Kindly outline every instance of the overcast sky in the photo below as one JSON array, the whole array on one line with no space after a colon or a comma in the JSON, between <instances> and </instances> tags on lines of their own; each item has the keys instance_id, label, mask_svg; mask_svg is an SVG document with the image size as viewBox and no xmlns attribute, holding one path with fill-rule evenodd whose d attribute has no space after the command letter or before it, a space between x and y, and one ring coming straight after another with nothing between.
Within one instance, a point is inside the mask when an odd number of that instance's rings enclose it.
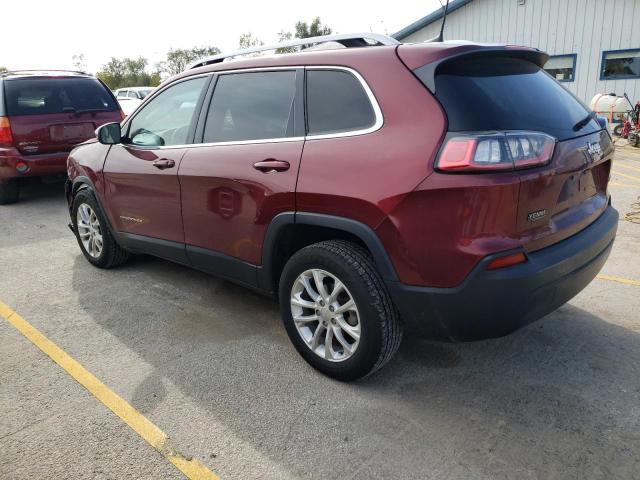
<instances>
[{"instance_id":1,"label":"overcast sky","mask_svg":"<svg viewBox=\"0 0 640 480\"><path fill-rule=\"evenodd\" d=\"M28 68L72 68L72 55L84 53L87 71L95 72L112 57L147 57L152 65L161 60L170 48L187 48L195 46L215 45L224 51L237 48L239 35L250 31L266 43L276 42L280 30L293 31L296 20L310 21L317 16L337 33L369 31L392 34L439 7L439 0L403 0L363 2L344 0L305 1L295 0L273 1L208 1L204 0L101 2L93 0L2 0L1 12L3 41L0 50L0 65L11 69Z\"/></svg>"}]
</instances>

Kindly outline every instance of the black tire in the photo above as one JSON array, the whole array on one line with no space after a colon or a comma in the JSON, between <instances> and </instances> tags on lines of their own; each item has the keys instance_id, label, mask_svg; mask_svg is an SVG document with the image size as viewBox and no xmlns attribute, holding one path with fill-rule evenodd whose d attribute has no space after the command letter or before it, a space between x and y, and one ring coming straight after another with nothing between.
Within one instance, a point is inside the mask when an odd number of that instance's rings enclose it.
<instances>
[{"instance_id":1,"label":"black tire","mask_svg":"<svg viewBox=\"0 0 640 480\"><path fill-rule=\"evenodd\" d=\"M622 123L617 123L613 129L613 134L616 136L621 136L623 127Z\"/></svg>"},{"instance_id":2,"label":"black tire","mask_svg":"<svg viewBox=\"0 0 640 480\"><path fill-rule=\"evenodd\" d=\"M393 356L399 347L402 336L402 325L388 292L372 260L366 251L354 243L338 240L330 240L311 245L300 250L291 257L285 266L280 279L279 296L283 320L288 336L299 353L309 364L326 375L341 381L350 381L369 375L384 366ZM357 306L360 318L361 330L360 342L352 356L340 362L331 362L314 353L301 336L293 320L290 301L292 289L299 275L310 269L321 269L334 275L346 286Z\"/></svg>"},{"instance_id":3,"label":"black tire","mask_svg":"<svg viewBox=\"0 0 640 480\"><path fill-rule=\"evenodd\" d=\"M76 238L82 252L86 259L96 267L108 269L123 264L129 257L129 253L118 245L111 232L109 226L99 205L93 194L90 190L86 189L80 191L75 195L72 207L71 214L72 221ZM95 213L99 223L103 241L103 246L99 256L95 257L91 256L85 248L78 232L77 219L77 214L78 208L83 204L88 204Z\"/></svg>"},{"instance_id":4,"label":"black tire","mask_svg":"<svg viewBox=\"0 0 640 480\"><path fill-rule=\"evenodd\" d=\"M19 195L19 183L17 179L10 179L5 183L0 183L0 205L4 205L14 203L18 201Z\"/></svg>"}]
</instances>

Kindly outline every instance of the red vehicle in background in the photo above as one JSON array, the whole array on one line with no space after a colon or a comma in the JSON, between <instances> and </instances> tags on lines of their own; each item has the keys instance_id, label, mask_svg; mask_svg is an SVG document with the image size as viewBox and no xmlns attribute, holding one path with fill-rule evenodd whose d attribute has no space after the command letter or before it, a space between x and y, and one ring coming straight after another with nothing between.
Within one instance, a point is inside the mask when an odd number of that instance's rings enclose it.
<instances>
[{"instance_id":1,"label":"red vehicle in background","mask_svg":"<svg viewBox=\"0 0 640 480\"><path fill-rule=\"evenodd\" d=\"M123 117L112 93L105 85L93 76L79 72L57 71L16 71L0 73L0 205L18 201L20 178L55 175L63 175L66 171L66 159L73 146L94 136L95 129L103 124L120 121Z\"/></svg>"},{"instance_id":2,"label":"red vehicle in background","mask_svg":"<svg viewBox=\"0 0 640 480\"><path fill-rule=\"evenodd\" d=\"M307 362L326 374L346 381L361 377L383 366L397 350L403 332L455 342L505 335L553 311L583 289L599 273L611 250L619 220L607 190L614 148L609 134L593 113L542 69L549 56L533 48L459 43L400 44L393 38L372 34L307 38L269 48L334 42L346 48L228 60L269 46L206 58L163 84L124 122L105 125L97 131L98 141L88 141L69 154L67 192L72 228L85 259L100 269L123 264L130 253L147 253L199 269L279 298L284 324L294 346Z\"/></svg>"}]
</instances>

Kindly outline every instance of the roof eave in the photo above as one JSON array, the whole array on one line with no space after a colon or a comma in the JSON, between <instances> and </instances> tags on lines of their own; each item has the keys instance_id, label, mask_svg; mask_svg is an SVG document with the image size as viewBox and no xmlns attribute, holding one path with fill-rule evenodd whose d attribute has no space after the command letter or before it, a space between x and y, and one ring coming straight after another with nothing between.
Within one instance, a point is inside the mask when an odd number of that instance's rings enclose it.
<instances>
[{"instance_id":1,"label":"roof eave","mask_svg":"<svg viewBox=\"0 0 640 480\"><path fill-rule=\"evenodd\" d=\"M411 24L390 36L400 41L412 34L438 20L443 17L444 9L442 8L437 10ZM453 0L449 5L448 10L448 14L470 3L473 0Z\"/></svg>"}]
</instances>

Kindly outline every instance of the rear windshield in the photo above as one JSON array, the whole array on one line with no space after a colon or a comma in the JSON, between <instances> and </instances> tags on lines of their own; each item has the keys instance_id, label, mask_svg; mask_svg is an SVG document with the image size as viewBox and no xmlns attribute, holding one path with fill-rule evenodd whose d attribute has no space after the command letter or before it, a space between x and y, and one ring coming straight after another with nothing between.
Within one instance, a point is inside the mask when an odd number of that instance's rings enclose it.
<instances>
[{"instance_id":1,"label":"rear windshield","mask_svg":"<svg viewBox=\"0 0 640 480\"><path fill-rule=\"evenodd\" d=\"M30 78L26 79L15 79L4 81L5 99L7 114L11 116L26 115L52 114L66 112L95 111L117 111L118 109L114 100L107 90L98 80L91 78Z\"/></svg>"},{"instance_id":2,"label":"rear windshield","mask_svg":"<svg viewBox=\"0 0 640 480\"><path fill-rule=\"evenodd\" d=\"M445 64L438 69L435 80L436 96L445 109L451 131L527 130L544 132L560 140L571 138L600 130L600 126L594 118L588 119L590 113L585 106L541 68L534 64L524 60L504 58L474 58Z\"/></svg>"}]
</instances>

